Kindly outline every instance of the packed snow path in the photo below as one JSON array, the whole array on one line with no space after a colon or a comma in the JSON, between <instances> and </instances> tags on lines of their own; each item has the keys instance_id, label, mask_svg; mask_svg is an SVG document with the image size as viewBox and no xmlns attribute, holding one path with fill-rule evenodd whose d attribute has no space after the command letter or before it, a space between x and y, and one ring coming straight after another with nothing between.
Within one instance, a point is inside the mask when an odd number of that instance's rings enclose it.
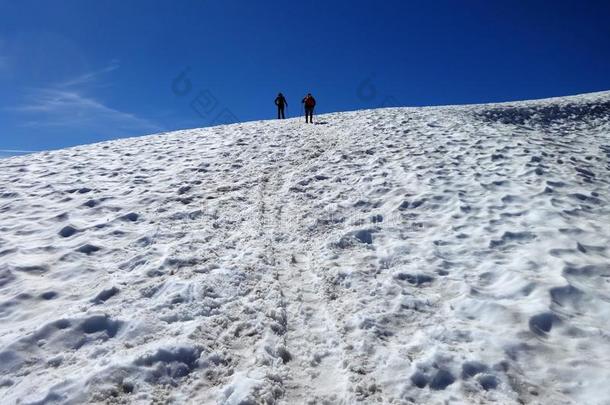
<instances>
[{"instance_id":1,"label":"packed snow path","mask_svg":"<svg viewBox=\"0 0 610 405\"><path fill-rule=\"evenodd\" d=\"M0 396L3 404L67 403L312 404L393 403L610 404L610 204L610 92L513 104L428 108L400 108L324 115L312 126L298 120L256 122L108 142L0 161Z\"/></svg>"}]
</instances>

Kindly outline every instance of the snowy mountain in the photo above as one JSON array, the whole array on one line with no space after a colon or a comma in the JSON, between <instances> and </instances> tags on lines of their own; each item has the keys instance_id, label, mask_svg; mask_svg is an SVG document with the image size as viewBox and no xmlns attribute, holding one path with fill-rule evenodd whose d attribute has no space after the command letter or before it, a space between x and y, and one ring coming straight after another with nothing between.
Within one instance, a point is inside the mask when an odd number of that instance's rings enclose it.
<instances>
[{"instance_id":1,"label":"snowy mountain","mask_svg":"<svg viewBox=\"0 0 610 405\"><path fill-rule=\"evenodd\" d=\"M248 123L121 140L0 160L0 394L2 404L106 403L289 404L415 403L420 404L610 404L610 91L579 96L517 103L425 108L398 108L330 114L318 117L317 125L307 125L300 119Z\"/></svg>"}]
</instances>

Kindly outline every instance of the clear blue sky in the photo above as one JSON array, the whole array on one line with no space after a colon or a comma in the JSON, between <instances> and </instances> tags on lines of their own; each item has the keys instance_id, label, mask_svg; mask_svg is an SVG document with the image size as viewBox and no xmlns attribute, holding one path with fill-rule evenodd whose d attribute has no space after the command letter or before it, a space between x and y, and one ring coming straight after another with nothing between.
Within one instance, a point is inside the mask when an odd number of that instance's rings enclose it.
<instances>
[{"instance_id":1,"label":"clear blue sky","mask_svg":"<svg viewBox=\"0 0 610 405\"><path fill-rule=\"evenodd\" d=\"M469 0L410 1L312 0L302 1L228 0L116 0L94 1L72 0L0 0L0 149L41 150L176 129L205 126L235 120L244 121L274 118L273 99L279 90L288 97L290 117L299 112L301 97L309 90L318 98L318 113L395 105L408 106L504 101L610 90L610 1ZM185 71L191 87L174 79Z\"/></svg>"}]
</instances>

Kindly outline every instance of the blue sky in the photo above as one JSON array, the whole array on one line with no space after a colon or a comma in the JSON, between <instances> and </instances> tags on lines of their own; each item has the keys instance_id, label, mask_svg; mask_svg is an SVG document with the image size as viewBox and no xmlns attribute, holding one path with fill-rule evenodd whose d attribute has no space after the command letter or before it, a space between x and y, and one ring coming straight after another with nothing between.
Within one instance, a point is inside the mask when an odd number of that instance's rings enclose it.
<instances>
[{"instance_id":1,"label":"blue sky","mask_svg":"<svg viewBox=\"0 0 610 405\"><path fill-rule=\"evenodd\" d=\"M564 95L610 89L610 1L502 1L310 0L306 1L198 0L160 1L0 0L0 150L44 150L117 138L221 123L274 118L273 98L282 90L289 100L288 115L299 114L300 98L310 90L318 99L318 113L388 106L411 106L502 101Z\"/></svg>"}]
</instances>

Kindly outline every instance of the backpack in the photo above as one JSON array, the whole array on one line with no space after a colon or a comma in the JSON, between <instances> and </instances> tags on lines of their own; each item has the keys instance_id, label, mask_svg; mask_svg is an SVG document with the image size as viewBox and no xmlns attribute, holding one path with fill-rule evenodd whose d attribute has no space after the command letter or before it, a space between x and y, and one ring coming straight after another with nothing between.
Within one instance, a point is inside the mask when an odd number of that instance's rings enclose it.
<instances>
[{"instance_id":1,"label":"backpack","mask_svg":"<svg viewBox=\"0 0 610 405\"><path fill-rule=\"evenodd\" d=\"M308 107L314 107L315 105L315 100L314 98L310 96L311 97L306 97L305 102L305 106Z\"/></svg>"}]
</instances>

